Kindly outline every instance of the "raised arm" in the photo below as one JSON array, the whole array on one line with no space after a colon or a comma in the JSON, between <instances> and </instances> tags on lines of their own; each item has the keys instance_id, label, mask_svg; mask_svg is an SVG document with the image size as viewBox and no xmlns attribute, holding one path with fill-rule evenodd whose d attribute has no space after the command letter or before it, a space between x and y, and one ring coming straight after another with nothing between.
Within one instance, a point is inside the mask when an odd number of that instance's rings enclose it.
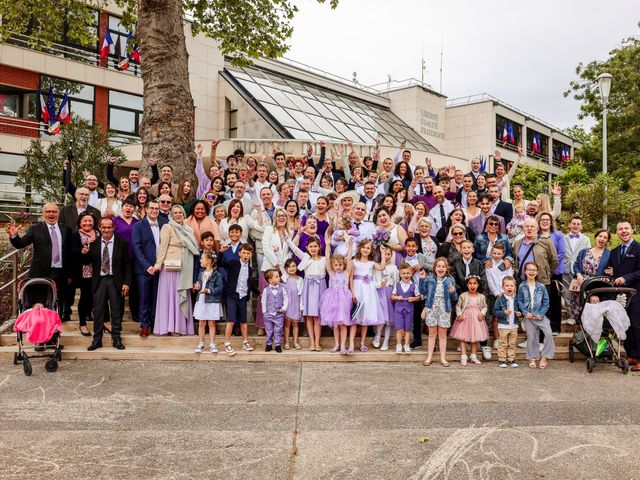
<instances>
[{"instance_id":1,"label":"raised arm","mask_svg":"<svg viewBox=\"0 0 640 480\"><path fill-rule=\"evenodd\" d=\"M384 246L386 245L382 245L380 246L381 254L381 262L379 263L374 263L374 269L381 271L385 270L387 264L386 259L385 252L388 247Z\"/></svg>"}]
</instances>

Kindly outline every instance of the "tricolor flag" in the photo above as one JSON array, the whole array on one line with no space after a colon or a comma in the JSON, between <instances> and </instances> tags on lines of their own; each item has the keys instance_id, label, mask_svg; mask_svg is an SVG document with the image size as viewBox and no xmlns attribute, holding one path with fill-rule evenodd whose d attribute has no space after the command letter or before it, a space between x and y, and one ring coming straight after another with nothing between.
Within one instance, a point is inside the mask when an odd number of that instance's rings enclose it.
<instances>
[{"instance_id":1,"label":"tricolor flag","mask_svg":"<svg viewBox=\"0 0 640 480\"><path fill-rule=\"evenodd\" d=\"M515 144L515 135L512 122L510 120L508 123L508 137L509 143L514 144Z\"/></svg>"},{"instance_id":2,"label":"tricolor flag","mask_svg":"<svg viewBox=\"0 0 640 480\"><path fill-rule=\"evenodd\" d=\"M58 121L62 124L68 124L71 120L69 108L69 101L67 93L65 92L62 102L59 108L57 117Z\"/></svg>"},{"instance_id":3,"label":"tricolor flag","mask_svg":"<svg viewBox=\"0 0 640 480\"><path fill-rule=\"evenodd\" d=\"M503 143L503 147L504 145L505 147L508 140L508 135L507 122L505 122L504 125L501 139Z\"/></svg>"},{"instance_id":4,"label":"tricolor flag","mask_svg":"<svg viewBox=\"0 0 640 480\"><path fill-rule=\"evenodd\" d=\"M568 147L562 146L561 153L561 159L562 161L566 161L570 159L570 150Z\"/></svg>"},{"instance_id":5,"label":"tricolor flag","mask_svg":"<svg viewBox=\"0 0 640 480\"><path fill-rule=\"evenodd\" d=\"M136 43L132 32L129 32L127 39L127 51L132 51L128 56L129 60L133 60L137 62L137 63L141 63L141 61L139 53L139 49Z\"/></svg>"},{"instance_id":6,"label":"tricolor flag","mask_svg":"<svg viewBox=\"0 0 640 480\"><path fill-rule=\"evenodd\" d=\"M40 85L38 91L41 110L41 113L42 121L47 124L50 118L47 106L47 104L42 94L41 87Z\"/></svg>"},{"instance_id":7,"label":"tricolor flag","mask_svg":"<svg viewBox=\"0 0 640 480\"><path fill-rule=\"evenodd\" d=\"M100 53L100 59L102 59L108 56L110 52L110 48L113 43L114 43L111 37L109 30L107 28L103 41Z\"/></svg>"},{"instance_id":8,"label":"tricolor flag","mask_svg":"<svg viewBox=\"0 0 640 480\"><path fill-rule=\"evenodd\" d=\"M115 65L118 70L127 70L129 65L129 59L127 55L126 48L126 44L125 47L124 55L122 49L120 36L118 36L115 46L114 52L118 59L118 63Z\"/></svg>"},{"instance_id":9,"label":"tricolor flag","mask_svg":"<svg viewBox=\"0 0 640 480\"><path fill-rule=\"evenodd\" d=\"M540 151L540 149L537 137L538 134L534 132L533 136L532 145L532 149L535 153L539 153Z\"/></svg>"},{"instance_id":10,"label":"tricolor flag","mask_svg":"<svg viewBox=\"0 0 640 480\"><path fill-rule=\"evenodd\" d=\"M484 173L486 170L486 161L483 155L480 155L481 166L480 167L480 173Z\"/></svg>"}]
</instances>

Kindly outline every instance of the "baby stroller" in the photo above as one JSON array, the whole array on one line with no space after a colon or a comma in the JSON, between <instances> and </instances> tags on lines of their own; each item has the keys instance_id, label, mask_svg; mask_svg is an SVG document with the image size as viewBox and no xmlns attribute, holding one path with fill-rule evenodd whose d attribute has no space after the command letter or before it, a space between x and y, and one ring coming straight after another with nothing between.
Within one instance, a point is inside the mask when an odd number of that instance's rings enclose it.
<instances>
[{"instance_id":1,"label":"baby stroller","mask_svg":"<svg viewBox=\"0 0 640 480\"><path fill-rule=\"evenodd\" d=\"M55 372L61 359L61 351L64 347L60 342L61 321L57 311L57 296L56 285L52 280L44 278L33 278L19 283L18 306L19 315L14 326L14 330L17 334L17 341L18 351L14 353L14 365L22 362L24 374L29 377L32 373L31 358L48 358L45 364L45 369L49 372ZM27 341L35 345L34 352L46 352L37 354L33 353L28 354L25 348L25 336ZM44 308L33 308L36 304L41 304Z\"/></svg>"},{"instance_id":2,"label":"baby stroller","mask_svg":"<svg viewBox=\"0 0 640 480\"><path fill-rule=\"evenodd\" d=\"M615 364L624 374L628 373L629 367L627 359L622 356L620 335L624 336L624 332L620 330L619 322L613 324L613 318L607 318L607 312L603 316L601 337L594 341L587 332L585 325L586 315L585 308L593 296L598 296L598 303L609 301L619 302L620 305L612 305L621 311L627 308L632 298L637 292L633 288L613 286L613 277L605 276L597 276L586 280L581 287L579 297L581 312L578 322L580 330L575 333L568 346L570 363L575 361L575 348L586 357L587 372L591 373L597 363L610 364Z\"/></svg>"}]
</instances>

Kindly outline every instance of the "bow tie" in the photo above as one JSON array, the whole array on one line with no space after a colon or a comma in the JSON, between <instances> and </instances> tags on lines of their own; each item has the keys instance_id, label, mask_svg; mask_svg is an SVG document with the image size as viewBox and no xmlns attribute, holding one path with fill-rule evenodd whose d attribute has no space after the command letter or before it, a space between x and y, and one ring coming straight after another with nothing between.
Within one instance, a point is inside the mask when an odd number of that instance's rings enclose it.
<instances>
[{"instance_id":1,"label":"bow tie","mask_svg":"<svg viewBox=\"0 0 640 480\"><path fill-rule=\"evenodd\" d=\"M569 234L569 238L577 238L575 239L579 238L579 234Z\"/></svg>"},{"instance_id":2,"label":"bow tie","mask_svg":"<svg viewBox=\"0 0 640 480\"><path fill-rule=\"evenodd\" d=\"M149 222L149 225L153 227L158 227L158 223L153 223Z\"/></svg>"}]
</instances>

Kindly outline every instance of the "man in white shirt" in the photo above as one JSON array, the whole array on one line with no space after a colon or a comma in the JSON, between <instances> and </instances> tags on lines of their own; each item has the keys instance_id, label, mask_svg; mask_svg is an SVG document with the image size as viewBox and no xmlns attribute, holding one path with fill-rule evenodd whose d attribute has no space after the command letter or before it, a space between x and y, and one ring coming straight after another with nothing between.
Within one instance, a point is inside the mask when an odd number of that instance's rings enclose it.
<instances>
[{"instance_id":1,"label":"man in white shirt","mask_svg":"<svg viewBox=\"0 0 640 480\"><path fill-rule=\"evenodd\" d=\"M564 259L565 271L562 276L562 281L565 288L563 290L563 296L567 305L571 304L571 293L569 287L575 275L574 264L578 255L582 250L591 248L591 243L589 238L585 235L581 233L583 225L581 216L574 215L571 219L569 224L570 232L564 235L564 239L566 244L566 251ZM567 324L575 324L576 319L568 318Z\"/></svg>"},{"instance_id":2,"label":"man in white shirt","mask_svg":"<svg viewBox=\"0 0 640 480\"><path fill-rule=\"evenodd\" d=\"M360 202L353 205L351 212L354 225L359 231L360 233L359 237L354 237L355 244L354 249L358 246L361 241L368 239L372 239L377 229L374 223L365 220L366 213L366 207L364 203Z\"/></svg>"},{"instance_id":3,"label":"man in white shirt","mask_svg":"<svg viewBox=\"0 0 640 480\"><path fill-rule=\"evenodd\" d=\"M233 193L231 198L224 203L225 207L225 211L228 211L228 207L232 199L236 199L242 202L245 215L250 215L254 208L254 203L250 195L246 191L246 184L241 180L236 180L232 188Z\"/></svg>"}]
</instances>

